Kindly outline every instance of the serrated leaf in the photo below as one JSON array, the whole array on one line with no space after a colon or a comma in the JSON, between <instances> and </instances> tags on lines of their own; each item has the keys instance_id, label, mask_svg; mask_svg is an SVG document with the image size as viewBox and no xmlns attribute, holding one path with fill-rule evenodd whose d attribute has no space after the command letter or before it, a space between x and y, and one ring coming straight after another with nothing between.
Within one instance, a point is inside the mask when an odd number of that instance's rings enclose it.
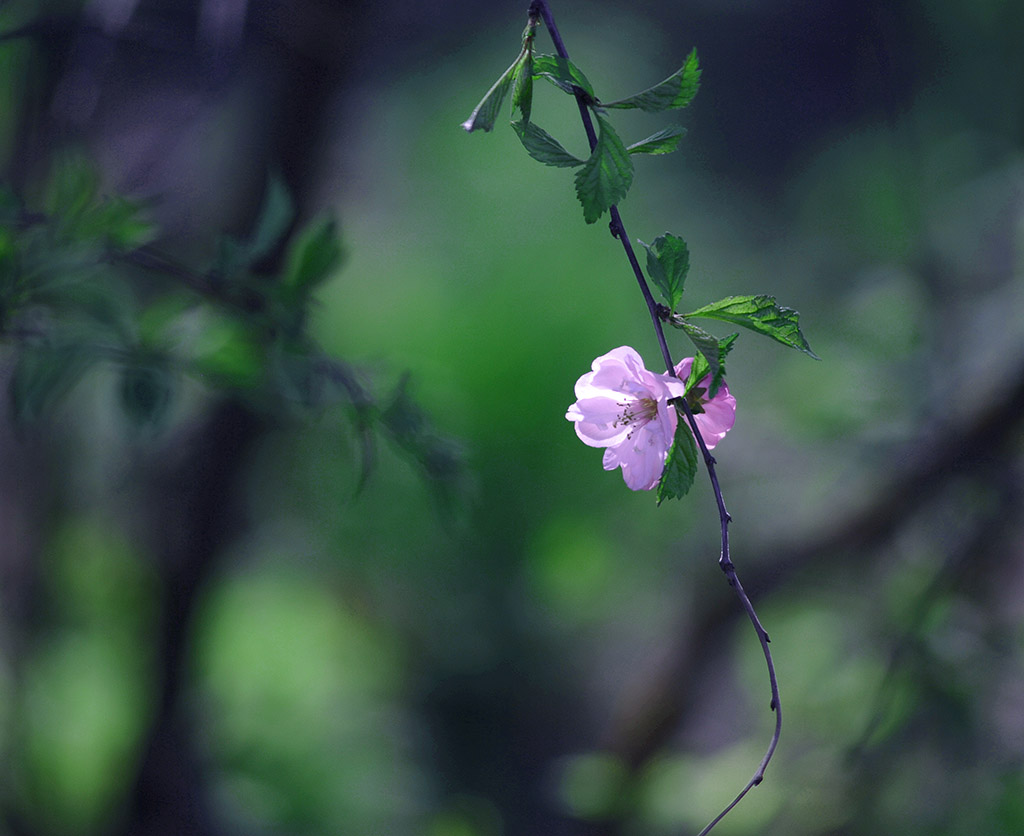
<instances>
[{"instance_id":1,"label":"serrated leaf","mask_svg":"<svg viewBox=\"0 0 1024 836\"><path fill-rule=\"evenodd\" d=\"M769 337L787 346L802 352L816 359L820 359L814 354L799 328L799 313L793 309L777 305L774 297L766 295L729 296L685 315L685 318L704 317L733 323Z\"/></svg>"},{"instance_id":2,"label":"serrated leaf","mask_svg":"<svg viewBox=\"0 0 1024 836\"><path fill-rule=\"evenodd\" d=\"M678 419L672 446L670 447L655 496L659 506L665 499L680 498L688 492L694 481L698 463L696 441L684 415L677 411Z\"/></svg>"},{"instance_id":3,"label":"serrated leaf","mask_svg":"<svg viewBox=\"0 0 1024 836\"><path fill-rule=\"evenodd\" d=\"M685 382L685 390L688 395L694 387L710 373L710 366L703 353L697 352L694 357L691 367L689 376Z\"/></svg>"},{"instance_id":4,"label":"serrated leaf","mask_svg":"<svg viewBox=\"0 0 1024 836\"><path fill-rule=\"evenodd\" d=\"M725 376L725 360L738 337L735 333L723 339L719 340L709 333L690 323L685 323L683 327L698 351L694 358L690 374L686 382L687 393L710 373L712 379L708 388L707 397L712 399L718 392Z\"/></svg>"},{"instance_id":5,"label":"serrated leaf","mask_svg":"<svg viewBox=\"0 0 1024 836\"><path fill-rule=\"evenodd\" d=\"M598 115L599 131L598 141L590 157L575 176L576 193L584 210L584 216L587 223L595 223L604 212L621 201L627 194L633 178L633 163L621 140L607 120Z\"/></svg>"},{"instance_id":6,"label":"serrated leaf","mask_svg":"<svg viewBox=\"0 0 1024 836\"><path fill-rule=\"evenodd\" d=\"M289 301L308 293L328 278L341 262L343 252L334 218L324 218L302 231L291 248L285 273L282 278L282 289L286 291L286 297L292 297Z\"/></svg>"},{"instance_id":7,"label":"serrated leaf","mask_svg":"<svg viewBox=\"0 0 1024 836\"><path fill-rule=\"evenodd\" d=\"M707 361L708 371L713 378L708 393L709 397L713 397L718 391L725 373L725 359L738 335L734 334L722 340L687 321L682 319L681 326L699 353ZM699 382L705 375L693 379L694 383Z\"/></svg>"},{"instance_id":8,"label":"serrated leaf","mask_svg":"<svg viewBox=\"0 0 1024 836\"><path fill-rule=\"evenodd\" d=\"M565 150L562 145L545 131L532 122L520 122L512 122L512 127L530 156L536 160L547 165L559 167L574 167L584 165L584 161L577 158Z\"/></svg>"},{"instance_id":9,"label":"serrated leaf","mask_svg":"<svg viewBox=\"0 0 1024 836\"><path fill-rule=\"evenodd\" d=\"M631 97L613 102L600 104L605 108L638 108L647 112L659 112L687 107L698 91L701 72L699 68L696 49L693 49L680 69L660 83Z\"/></svg>"},{"instance_id":10,"label":"serrated leaf","mask_svg":"<svg viewBox=\"0 0 1024 836\"><path fill-rule=\"evenodd\" d=\"M517 108L520 112L522 121L528 124L531 116L533 87L533 60L532 49L527 48L526 53L518 63L513 86L512 101L513 116Z\"/></svg>"},{"instance_id":11,"label":"serrated leaf","mask_svg":"<svg viewBox=\"0 0 1024 836\"><path fill-rule=\"evenodd\" d=\"M592 85L582 71L570 61L559 56L550 54L541 54L534 57L533 74L535 78L542 77L570 95L574 95L579 91L583 92L590 101L597 101Z\"/></svg>"},{"instance_id":12,"label":"serrated leaf","mask_svg":"<svg viewBox=\"0 0 1024 836\"><path fill-rule=\"evenodd\" d=\"M683 295L685 281L689 267L689 255L687 245L683 239L670 233L658 236L649 246L642 241L638 241L647 250L647 269L648 275L661 292L670 309L674 310Z\"/></svg>"},{"instance_id":13,"label":"serrated leaf","mask_svg":"<svg viewBox=\"0 0 1024 836\"><path fill-rule=\"evenodd\" d=\"M660 131L627 147L627 151L632 154L638 154L657 155L670 153L676 151L686 131L682 128L673 126Z\"/></svg>"},{"instance_id":14,"label":"serrated leaf","mask_svg":"<svg viewBox=\"0 0 1024 836\"><path fill-rule=\"evenodd\" d=\"M467 119L461 125L468 133L479 129L487 132L492 130L503 103L512 85L519 68L527 52L525 48L516 59L487 92Z\"/></svg>"}]
</instances>

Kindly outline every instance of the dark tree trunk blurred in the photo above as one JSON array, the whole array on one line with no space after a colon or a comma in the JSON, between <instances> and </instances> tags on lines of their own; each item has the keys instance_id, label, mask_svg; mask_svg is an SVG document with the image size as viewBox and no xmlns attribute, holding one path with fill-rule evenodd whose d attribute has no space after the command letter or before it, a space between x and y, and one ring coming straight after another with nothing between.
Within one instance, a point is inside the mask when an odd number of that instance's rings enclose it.
<instances>
[{"instance_id":1,"label":"dark tree trunk blurred","mask_svg":"<svg viewBox=\"0 0 1024 836\"><path fill-rule=\"evenodd\" d=\"M182 711L181 697L188 680L188 648L198 595L216 569L226 546L246 525L238 499L246 460L264 424L249 408L231 400L216 408L196 430L194 437L185 440L180 455L169 454L147 488L152 548L160 581L160 643L157 656L160 667L155 711L142 756L122 832L134 836L171 836L175 834L215 834L218 830L207 801L201 753L196 749L203 730L195 726L196 718Z\"/></svg>"}]
</instances>

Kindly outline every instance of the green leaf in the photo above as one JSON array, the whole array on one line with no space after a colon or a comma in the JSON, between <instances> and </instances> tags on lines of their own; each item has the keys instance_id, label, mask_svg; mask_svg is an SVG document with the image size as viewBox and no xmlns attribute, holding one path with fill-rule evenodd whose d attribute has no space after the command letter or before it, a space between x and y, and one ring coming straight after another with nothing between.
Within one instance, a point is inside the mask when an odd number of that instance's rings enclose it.
<instances>
[{"instance_id":1,"label":"green leaf","mask_svg":"<svg viewBox=\"0 0 1024 836\"><path fill-rule=\"evenodd\" d=\"M196 304L195 299L185 292L179 291L159 295L136 315L136 324L137 342L145 348L158 351L168 351L181 340L181 331L183 327L183 320Z\"/></svg>"},{"instance_id":2,"label":"green leaf","mask_svg":"<svg viewBox=\"0 0 1024 836\"><path fill-rule=\"evenodd\" d=\"M198 377L214 387L232 387L245 390L254 388L263 380L265 372L265 353L259 341L241 322L224 316L206 319L201 330L190 345L192 369Z\"/></svg>"},{"instance_id":3,"label":"green leaf","mask_svg":"<svg viewBox=\"0 0 1024 836\"><path fill-rule=\"evenodd\" d=\"M547 165L559 167L572 167L584 165L584 161L577 158L566 151L560 143L534 123L517 121L512 123L513 128L525 148L531 157Z\"/></svg>"},{"instance_id":4,"label":"green leaf","mask_svg":"<svg viewBox=\"0 0 1024 836\"><path fill-rule=\"evenodd\" d=\"M686 131L680 127L671 127L662 130L636 143L627 146L627 151L632 154L640 154L657 155L671 153L677 149Z\"/></svg>"},{"instance_id":5,"label":"green leaf","mask_svg":"<svg viewBox=\"0 0 1024 836\"><path fill-rule=\"evenodd\" d=\"M685 382L685 389L688 396L693 388L710 373L710 366L703 353L697 352L694 357L689 376Z\"/></svg>"},{"instance_id":6,"label":"green leaf","mask_svg":"<svg viewBox=\"0 0 1024 836\"><path fill-rule=\"evenodd\" d=\"M684 285L689 267L689 255L687 245L683 239L668 232L657 237L650 246L642 241L638 242L647 250L647 271L649 276L661 292L671 310L675 309L683 294Z\"/></svg>"},{"instance_id":7,"label":"green leaf","mask_svg":"<svg viewBox=\"0 0 1024 836\"><path fill-rule=\"evenodd\" d=\"M418 463L425 473L438 501L448 507L463 494L465 487L465 457L462 448L450 439L438 433L423 410L410 395L410 379L407 374L401 380L389 403L379 414L381 426L398 446Z\"/></svg>"},{"instance_id":8,"label":"green leaf","mask_svg":"<svg viewBox=\"0 0 1024 836\"><path fill-rule=\"evenodd\" d=\"M574 95L580 90L590 102L596 102L596 97L592 85L583 73L572 62L557 55L545 54L535 56L533 72L534 78L543 77L568 94Z\"/></svg>"},{"instance_id":9,"label":"green leaf","mask_svg":"<svg viewBox=\"0 0 1024 836\"><path fill-rule=\"evenodd\" d=\"M687 106L692 100L698 91L701 72L699 68L696 48L689 55L680 69L674 74L658 84L633 96L613 102L600 104L606 108L638 108L648 112L660 112L672 109L680 109Z\"/></svg>"},{"instance_id":10,"label":"green leaf","mask_svg":"<svg viewBox=\"0 0 1024 836\"><path fill-rule=\"evenodd\" d=\"M517 108L520 112L522 121L528 124L531 116L533 87L533 59L532 48L527 48L526 53L517 64L513 88L512 99L513 116Z\"/></svg>"},{"instance_id":11,"label":"green leaf","mask_svg":"<svg viewBox=\"0 0 1024 836\"><path fill-rule=\"evenodd\" d=\"M282 279L282 288L285 292L286 301L292 301L310 292L317 286L330 277L341 261L343 253L334 218L325 218L303 230L291 247L286 269Z\"/></svg>"},{"instance_id":12,"label":"green leaf","mask_svg":"<svg viewBox=\"0 0 1024 836\"><path fill-rule=\"evenodd\" d=\"M725 373L725 359L738 336L734 334L720 341L711 334L684 319L680 325L707 364L707 371L699 377L694 377L692 370L687 382L689 388L709 373L713 376L707 397L712 397L717 393Z\"/></svg>"},{"instance_id":13,"label":"green leaf","mask_svg":"<svg viewBox=\"0 0 1024 836\"><path fill-rule=\"evenodd\" d=\"M497 117L528 50L524 49L517 58L487 92L466 121L462 123L462 128L468 132L480 129L486 132L492 130Z\"/></svg>"},{"instance_id":14,"label":"green leaf","mask_svg":"<svg viewBox=\"0 0 1024 836\"><path fill-rule=\"evenodd\" d=\"M275 173L269 176L261 208L252 232L244 248L246 264L250 265L269 254L278 245L285 235L294 218L295 210L291 196L281 176Z\"/></svg>"},{"instance_id":15,"label":"green leaf","mask_svg":"<svg viewBox=\"0 0 1024 836\"><path fill-rule=\"evenodd\" d=\"M105 238L114 250L127 251L137 249L152 240L156 234L156 228L140 216L139 207L133 202L119 196L107 196L96 206L94 222L97 236Z\"/></svg>"},{"instance_id":16,"label":"green leaf","mask_svg":"<svg viewBox=\"0 0 1024 836\"><path fill-rule=\"evenodd\" d=\"M595 223L604 212L621 201L626 195L633 179L633 163L621 140L607 120L598 115L599 131L598 141L590 157L575 176L576 193L584 209L585 222Z\"/></svg>"},{"instance_id":17,"label":"green leaf","mask_svg":"<svg viewBox=\"0 0 1024 836\"><path fill-rule=\"evenodd\" d=\"M101 195L100 191L101 181L95 166L85 158L72 154L56 159L45 193L44 209L53 219L55 228L62 238L82 242L92 246L109 246L116 250L135 249L152 238L154 233L150 224L140 218L139 205L122 197Z\"/></svg>"},{"instance_id":18,"label":"green leaf","mask_svg":"<svg viewBox=\"0 0 1024 836\"><path fill-rule=\"evenodd\" d=\"M685 318L704 317L733 323L770 337L783 344L800 351L816 359L820 359L814 354L799 328L799 314L795 310L777 305L774 297L766 295L750 295L748 296L731 296L705 306L686 315Z\"/></svg>"},{"instance_id":19,"label":"green leaf","mask_svg":"<svg viewBox=\"0 0 1024 836\"><path fill-rule=\"evenodd\" d=\"M684 415L677 410L678 420L673 443L668 453L663 471L657 488L656 497L659 506L664 499L680 498L688 492L694 481L697 469L697 452L696 441Z\"/></svg>"},{"instance_id":20,"label":"green leaf","mask_svg":"<svg viewBox=\"0 0 1024 836\"><path fill-rule=\"evenodd\" d=\"M74 235L80 217L87 212L97 199L100 182L96 168L85 158L76 154L64 154L56 158L46 186L44 201L44 209L47 214L53 217L64 230Z\"/></svg>"}]
</instances>

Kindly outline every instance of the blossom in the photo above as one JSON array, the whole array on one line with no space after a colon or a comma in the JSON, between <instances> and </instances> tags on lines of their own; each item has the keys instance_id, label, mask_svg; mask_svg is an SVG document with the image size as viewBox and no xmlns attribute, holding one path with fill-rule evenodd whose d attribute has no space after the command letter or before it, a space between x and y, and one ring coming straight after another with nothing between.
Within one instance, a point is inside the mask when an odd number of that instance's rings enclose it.
<instances>
[{"instance_id":1,"label":"blossom","mask_svg":"<svg viewBox=\"0 0 1024 836\"><path fill-rule=\"evenodd\" d=\"M707 448L712 449L721 441L733 426L735 421L736 405L735 397L730 394L727 384L723 380L715 396L709 399L707 395L711 382L711 376L707 375L694 386L687 400L693 412L696 423ZM688 379L694 358L685 358L675 366L676 376L684 382Z\"/></svg>"},{"instance_id":2,"label":"blossom","mask_svg":"<svg viewBox=\"0 0 1024 836\"><path fill-rule=\"evenodd\" d=\"M602 465L607 471L621 466L627 486L634 490L652 489L659 481L667 453L672 443L677 423L675 409L668 404L669 399L684 395L684 382L664 374L656 374L646 369L639 354L626 345L594 359L592 371L580 377L575 386L576 402L568 408L566 418L574 423L576 434L588 446L606 448Z\"/></svg>"},{"instance_id":3,"label":"blossom","mask_svg":"<svg viewBox=\"0 0 1024 836\"><path fill-rule=\"evenodd\" d=\"M693 359L689 357L676 366L676 378L666 373L656 374L646 369L639 354L627 345L594 359L591 371L580 377L575 386L576 402L567 409L566 418L573 422L578 437L588 446L605 448L603 464L606 471L621 467L626 485L635 491L653 489L660 480L667 454L672 445L678 421L676 410L669 400L685 395L685 384ZM723 383L715 398L707 400L705 396L710 377L701 381L689 398L700 430L709 448L715 446L733 425L736 403Z\"/></svg>"}]
</instances>

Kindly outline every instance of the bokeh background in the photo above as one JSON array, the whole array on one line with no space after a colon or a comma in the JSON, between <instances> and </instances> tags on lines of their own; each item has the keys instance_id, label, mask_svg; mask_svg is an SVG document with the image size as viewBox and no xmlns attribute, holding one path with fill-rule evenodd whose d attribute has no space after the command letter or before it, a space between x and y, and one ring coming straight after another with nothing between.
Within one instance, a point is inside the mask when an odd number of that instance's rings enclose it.
<instances>
[{"instance_id":1,"label":"bokeh background","mask_svg":"<svg viewBox=\"0 0 1024 836\"><path fill-rule=\"evenodd\" d=\"M107 193L141 201L160 250L187 264L207 264L225 235L247 235L274 176L288 188L300 225L326 212L337 218L346 258L316 294L309 332L385 404L400 385L431 422L422 432L462 459L455 479L380 431L364 486L358 414L347 400L299 409L271 387L244 395L214 377L174 390L162 420L132 427L113 393L116 362L95 364L29 425L6 409L0 438L0 832L12 836L110 834L425 834L429 836L656 836L697 832L749 778L771 735L767 680L757 641L718 568L717 512L703 477L685 500L656 508L651 495L630 493L563 419L575 380L599 353L630 343L658 367L654 335L620 249L603 224L585 226L567 172L534 164L501 119L494 133L466 135L458 126L517 53L528 4L247 0L8 0L0 5L0 161L4 186L29 200L69 150L92 162ZM684 310L730 294L769 293L796 309L821 363L745 333L729 359L729 384L739 403L737 426L717 450L738 569L773 640L786 723L766 779L715 831L726 834L1018 834L1024 832L1024 75L1024 5L1011 0L560 2L553 9L571 54L606 100L626 96L667 76L696 45L705 74L678 154L636 160L636 182L621 211L634 239L671 231L687 239L693 260ZM580 156L586 145L571 99L538 88L534 119ZM672 119L624 112L614 120L627 142L649 135ZM126 283L149 301L177 291L173 275ZM5 326L0 361L5 383L13 378L20 333Z\"/></svg>"}]
</instances>

